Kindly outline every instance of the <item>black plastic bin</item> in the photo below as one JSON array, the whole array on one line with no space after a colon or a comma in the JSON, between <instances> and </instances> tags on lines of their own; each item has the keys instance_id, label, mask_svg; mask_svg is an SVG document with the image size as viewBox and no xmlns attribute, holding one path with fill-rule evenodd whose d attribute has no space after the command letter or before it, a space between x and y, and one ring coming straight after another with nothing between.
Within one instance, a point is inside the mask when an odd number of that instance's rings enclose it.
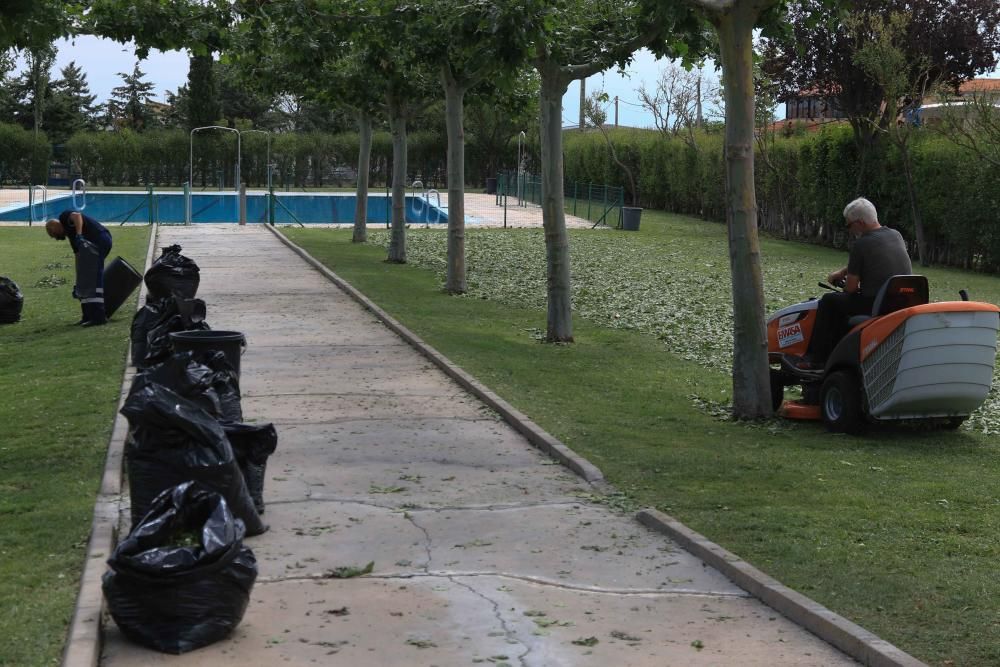
<instances>
[{"instance_id":1,"label":"black plastic bin","mask_svg":"<svg viewBox=\"0 0 1000 667\"><path fill-rule=\"evenodd\" d=\"M643 209L639 207L626 207L628 206L622 208L622 229L626 231L638 231L640 227L641 216Z\"/></svg>"},{"instance_id":2,"label":"black plastic bin","mask_svg":"<svg viewBox=\"0 0 1000 667\"><path fill-rule=\"evenodd\" d=\"M185 351L201 352L215 350L223 352L238 377L240 372L240 358L243 350L246 346L246 340L243 332L215 330L193 330L189 331L170 332L170 337L174 350L178 352Z\"/></svg>"},{"instance_id":3,"label":"black plastic bin","mask_svg":"<svg viewBox=\"0 0 1000 667\"><path fill-rule=\"evenodd\" d=\"M119 256L104 268L104 294L106 315L109 319L129 297L142 281L142 275L124 259Z\"/></svg>"}]
</instances>

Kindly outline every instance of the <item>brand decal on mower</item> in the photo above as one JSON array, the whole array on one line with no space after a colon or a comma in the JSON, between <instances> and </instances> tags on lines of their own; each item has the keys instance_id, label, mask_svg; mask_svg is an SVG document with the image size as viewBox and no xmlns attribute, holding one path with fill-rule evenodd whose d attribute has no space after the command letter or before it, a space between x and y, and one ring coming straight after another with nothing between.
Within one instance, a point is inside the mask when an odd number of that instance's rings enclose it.
<instances>
[{"instance_id":1,"label":"brand decal on mower","mask_svg":"<svg viewBox=\"0 0 1000 667\"><path fill-rule=\"evenodd\" d=\"M862 352L863 355L866 356L873 351L876 346L878 345L879 341L876 337L869 343L865 346Z\"/></svg>"},{"instance_id":2,"label":"brand decal on mower","mask_svg":"<svg viewBox=\"0 0 1000 667\"><path fill-rule=\"evenodd\" d=\"M797 321L799 317L799 313L792 313L781 317L778 322L778 327L785 327Z\"/></svg>"},{"instance_id":3,"label":"brand decal on mower","mask_svg":"<svg viewBox=\"0 0 1000 667\"><path fill-rule=\"evenodd\" d=\"M777 329L777 335L779 348L784 348L804 340L803 332L800 324L796 323L790 326Z\"/></svg>"}]
</instances>

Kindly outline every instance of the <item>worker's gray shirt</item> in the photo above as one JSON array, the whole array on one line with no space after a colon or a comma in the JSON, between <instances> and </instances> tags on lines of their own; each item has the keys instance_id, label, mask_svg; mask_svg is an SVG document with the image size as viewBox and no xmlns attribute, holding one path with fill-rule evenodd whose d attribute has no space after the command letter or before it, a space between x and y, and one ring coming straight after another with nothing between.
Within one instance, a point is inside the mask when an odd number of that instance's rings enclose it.
<instances>
[{"instance_id":1,"label":"worker's gray shirt","mask_svg":"<svg viewBox=\"0 0 1000 667\"><path fill-rule=\"evenodd\" d=\"M847 273L859 276L861 289L864 295L874 298L883 285L892 275L912 274L912 265L903 239L899 232L887 227L882 227L864 234L856 240L850 252Z\"/></svg>"}]
</instances>

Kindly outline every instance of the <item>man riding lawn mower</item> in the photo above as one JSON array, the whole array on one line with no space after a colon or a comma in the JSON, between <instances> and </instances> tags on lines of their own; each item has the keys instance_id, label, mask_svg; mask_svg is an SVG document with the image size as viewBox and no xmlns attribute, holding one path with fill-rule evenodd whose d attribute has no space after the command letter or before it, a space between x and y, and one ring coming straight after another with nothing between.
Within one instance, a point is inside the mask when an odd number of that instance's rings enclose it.
<instances>
[{"instance_id":1,"label":"man riding lawn mower","mask_svg":"<svg viewBox=\"0 0 1000 667\"><path fill-rule=\"evenodd\" d=\"M984 402L991 387L1000 321L1000 308L992 304L964 300L928 303L928 282L923 275L893 275L878 294L871 315L850 318L851 331L837 344L821 368L805 368L797 361L806 351L816 319L818 300L809 300L774 313L767 323L769 359L774 366L771 371L772 405L780 415L795 419L822 419L832 432L861 433L869 422L916 419L933 420L954 429ZM784 402L784 386L801 385L802 399Z\"/></svg>"},{"instance_id":2,"label":"man riding lawn mower","mask_svg":"<svg viewBox=\"0 0 1000 667\"><path fill-rule=\"evenodd\" d=\"M848 229L858 237L852 248L848 266L831 274L828 279L844 289L782 309L767 321L772 403L779 415L801 419L822 419L831 431L858 433L870 422L893 420L934 420L954 429L984 402L991 386L1000 320L1000 308L992 304L973 302L961 291L962 300L930 304L927 278L911 274L911 264L900 233L879 224L874 206L863 198L849 203L844 212ZM784 386L801 385L802 399L784 402Z\"/></svg>"}]
</instances>

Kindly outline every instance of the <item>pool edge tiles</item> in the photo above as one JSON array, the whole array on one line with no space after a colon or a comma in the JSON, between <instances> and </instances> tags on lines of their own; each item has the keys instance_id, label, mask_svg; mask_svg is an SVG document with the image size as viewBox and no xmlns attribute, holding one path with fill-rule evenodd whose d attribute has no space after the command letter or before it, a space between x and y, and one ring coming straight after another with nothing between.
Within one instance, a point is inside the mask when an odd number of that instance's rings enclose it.
<instances>
[{"instance_id":1,"label":"pool edge tiles","mask_svg":"<svg viewBox=\"0 0 1000 667\"><path fill-rule=\"evenodd\" d=\"M152 212L149 192L90 191L79 210L103 223L116 224L145 224L151 222L170 224L184 223L186 219L185 195L179 192L152 193ZM353 224L356 195L352 193L339 194L275 193L275 224ZM231 224L239 222L239 204L237 192L200 192L191 194L192 222L200 224ZM406 199L407 224L432 225L447 225L448 217L444 207L437 207L420 197L408 195ZM246 220L250 225L268 222L267 192L251 192L247 196ZM380 224L388 221L390 199L381 194L369 194L367 224ZM23 204L0 210L0 222L29 222L28 206ZM46 214L50 216L57 214L51 201L47 203ZM64 209L67 195L53 201L60 202L59 211Z\"/></svg>"}]
</instances>

